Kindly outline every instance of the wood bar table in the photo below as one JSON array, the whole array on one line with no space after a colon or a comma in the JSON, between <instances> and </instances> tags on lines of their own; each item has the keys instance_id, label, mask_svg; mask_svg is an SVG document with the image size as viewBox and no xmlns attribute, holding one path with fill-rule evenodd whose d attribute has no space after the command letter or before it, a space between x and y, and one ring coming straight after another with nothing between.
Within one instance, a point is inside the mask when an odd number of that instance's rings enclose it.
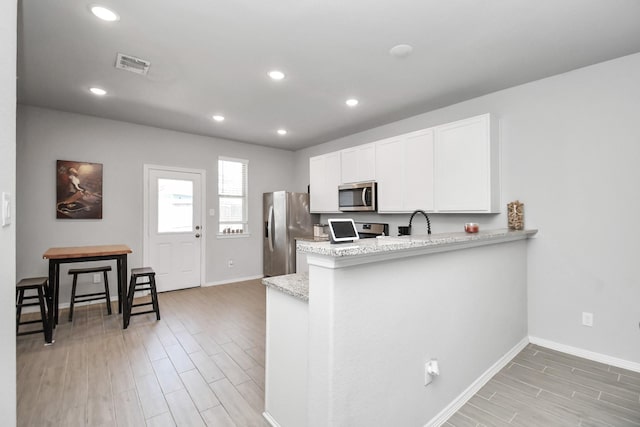
<instances>
[{"instance_id":1,"label":"wood bar table","mask_svg":"<svg viewBox=\"0 0 640 427\"><path fill-rule=\"evenodd\" d=\"M108 260L116 260L117 264L118 294L118 303L119 313L127 309L127 304L124 304L127 292L126 288L127 280L127 255L133 251L126 245L120 243L115 245L82 246L76 247L64 247L50 248L43 254L43 258L49 260L49 269L48 278L49 284L47 292L48 317L45 332L45 339L48 344L53 343L53 330L58 322L59 306L59 285L60 264L82 262Z\"/></svg>"}]
</instances>

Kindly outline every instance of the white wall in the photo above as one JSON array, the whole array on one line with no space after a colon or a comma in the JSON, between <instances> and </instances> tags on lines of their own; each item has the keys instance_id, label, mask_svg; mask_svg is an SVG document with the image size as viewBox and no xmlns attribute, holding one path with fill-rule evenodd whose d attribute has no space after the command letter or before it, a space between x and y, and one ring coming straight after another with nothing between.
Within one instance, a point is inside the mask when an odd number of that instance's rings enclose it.
<instances>
[{"instance_id":1,"label":"white wall","mask_svg":"<svg viewBox=\"0 0 640 427\"><path fill-rule=\"evenodd\" d=\"M143 164L150 164L206 170L206 210L217 207L217 156L249 159L249 218L250 238L216 239L217 217L206 216L206 283L218 283L262 275L262 192L284 190L291 185L293 152L288 151L170 131L93 117L27 106L19 106L17 136L17 212L20 217L17 229L17 275L47 274L47 262L41 258L43 253L48 247L119 243L129 244L133 251L129 258L129 267L142 266L143 257ZM74 160L103 163L103 220L55 220L55 174L56 160ZM61 273L61 302L68 302L70 293L70 280L63 266ZM226 262L230 258L234 260L234 268L228 268Z\"/></svg>"},{"instance_id":2,"label":"white wall","mask_svg":"<svg viewBox=\"0 0 640 427\"><path fill-rule=\"evenodd\" d=\"M521 349L527 337L526 280L528 239L388 260L382 255L359 258L370 263L332 269L324 266L334 260L337 265L341 259L328 260L325 256L309 254L309 362L308 366L309 402L308 427L344 426L424 426L460 395L507 353ZM438 359L441 373L428 387L424 387L424 364L431 359Z\"/></svg>"},{"instance_id":3,"label":"white wall","mask_svg":"<svg viewBox=\"0 0 640 427\"><path fill-rule=\"evenodd\" d=\"M0 390L0 412L3 417L3 424L16 426L16 363L15 318L16 248L16 228L14 220L10 226L0 228L0 340L0 376L2 383ZM0 192L7 192L15 196L16 168L15 160L16 156L15 120L16 116L16 29L17 16L16 1L0 1ZM11 211L15 219L15 202Z\"/></svg>"},{"instance_id":4,"label":"white wall","mask_svg":"<svg viewBox=\"0 0 640 427\"><path fill-rule=\"evenodd\" d=\"M640 279L636 266L640 252L640 240L634 227L640 210L640 199L637 186L640 181L640 121L637 116L640 109L640 53L509 89L390 124L297 152L295 182L306 188L309 156L320 154L487 112L499 117L502 149L502 206L515 199L525 202L525 226L541 230L530 244L528 283L529 335L636 363L640 362L640 309ZM432 216L434 232L460 230L463 223L473 219L485 228L506 228L506 215L439 215ZM394 226L408 222L408 215L351 215L360 219L388 222ZM582 311L594 312L594 327L581 326Z\"/></svg>"}]
</instances>

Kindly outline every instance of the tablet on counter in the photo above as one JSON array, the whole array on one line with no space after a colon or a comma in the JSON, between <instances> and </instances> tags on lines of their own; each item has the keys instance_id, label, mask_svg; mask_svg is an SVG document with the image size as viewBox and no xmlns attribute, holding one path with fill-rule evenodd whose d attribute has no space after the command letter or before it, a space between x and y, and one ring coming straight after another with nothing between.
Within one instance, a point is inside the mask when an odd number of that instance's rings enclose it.
<instances>
[{"instance_id":1,"label":"tablet on counter","mask_svg":"<svg viewBox=\"0 0 640 427\"><path fill-rule=\"evenodd\" d=\"M351 242L355 241L359 239L359 235L356 229L353 219L347 219L342 218L338 219L329 219L328 221L330 233L330 238L332 243L342 243Z\"/></svg>"}]
</instances>

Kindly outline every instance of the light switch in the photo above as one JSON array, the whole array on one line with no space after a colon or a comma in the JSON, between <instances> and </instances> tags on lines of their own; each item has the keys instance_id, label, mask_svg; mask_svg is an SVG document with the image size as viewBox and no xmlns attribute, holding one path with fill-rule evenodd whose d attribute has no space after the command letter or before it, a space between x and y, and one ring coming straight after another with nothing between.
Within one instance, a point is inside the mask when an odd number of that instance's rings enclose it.
<instances>
[{"instance_id":1,"label":"light switch","mask_svg":"<svg viewBox=\"0 0 640 427\"><path fill-rule=\"evenodd\" d=\"M2 215L2 227L7 226L11 224L11 194L9 193L2 192L2 199L1 203Z\"/></svg>"},{"instance_id":2,"label":"light switch","mask_svg":"<svg viewBox=\"0 0 640 427\"><path fill-rule=\"evenodd\" d=\"M213 208L209 209L209 215L213 217L214 215L215 217L215 210L216 209Z\"/></svg>"}]
</instances>

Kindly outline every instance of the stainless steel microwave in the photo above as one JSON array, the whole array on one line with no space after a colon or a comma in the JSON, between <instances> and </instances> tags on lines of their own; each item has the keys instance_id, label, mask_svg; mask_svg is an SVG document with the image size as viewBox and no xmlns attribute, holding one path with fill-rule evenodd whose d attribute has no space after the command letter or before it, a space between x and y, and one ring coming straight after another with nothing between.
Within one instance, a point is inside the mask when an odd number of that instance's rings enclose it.
<instances>
[{"instance_id":1,"label":"stainless steel microwave","mask_svg":"<svg viewBox=\"0 0 640 427\"><path fill-rule=\"evenodd\" d=\"M377 207L377 193L376 195L377 186L376 182L362 182L360 183L346 184L338 186L339 198L339 210L347 212L362 211L376 211Z\"/></svg>"}]
</instances>

